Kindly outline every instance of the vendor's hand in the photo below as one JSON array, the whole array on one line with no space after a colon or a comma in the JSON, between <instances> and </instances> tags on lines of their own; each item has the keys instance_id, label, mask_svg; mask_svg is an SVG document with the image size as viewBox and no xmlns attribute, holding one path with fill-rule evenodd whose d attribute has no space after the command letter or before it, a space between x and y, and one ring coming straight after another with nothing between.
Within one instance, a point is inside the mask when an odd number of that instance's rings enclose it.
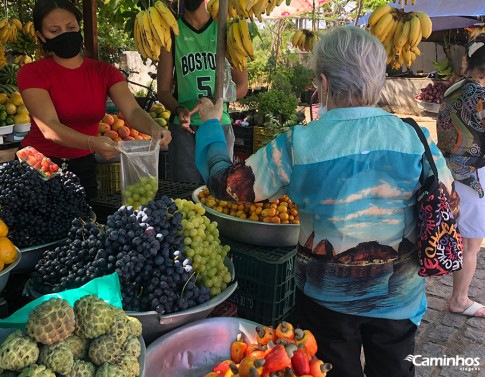
<instances>
[{"instance_id":1,"label":"vendor's hand","mask_svg":"<svg viewBox=\"0 0 485 377\"><path fill-rule=\"evenodd\" d=\"M156 138L160 139L160 146L164 146L169 144L171 142L172 138L171 133L170 131L166 129L161 127L157 127L157 128L152 130L152 138Z\"/></svg>"},{"instance_id":2,"label":"vendor's hand","mask_svg":"<svg viewBox=\"0 0 485 377\"><path fill-rule=\"evenodd\" d=\"M182 108L177 112L177 114L180 124L180 126L186 131L192 134L196 132L190 127L190 113L188 109Z\"/></svg>"},{"instance_id":3,"label":"vendor's hand","mask_svg":"<svg viewBox=\"0 0 485 377\"><path fill-rule=\"evenodd\" d=\"M201 98L196 106L189 114L192 115L198 112L202 122L206 122L208 120L213 119L217 119L220 121L222 117L223 107L223 101L220 97L214 105L211 100L207 98Z\"/></svg>"},{"instance_id":4,"label":"vendor's hand","mask_svg":"<svg viewBox=\"0 0 485 377\"><path fill-rule=\"evenodd\" d=\"M111 159L119 154L119 152L116 148L118 144L110 138L105 136L92 136L89 140L89 146L92 151L100 155L105 159Z\"/></svg>"}]
</instances>

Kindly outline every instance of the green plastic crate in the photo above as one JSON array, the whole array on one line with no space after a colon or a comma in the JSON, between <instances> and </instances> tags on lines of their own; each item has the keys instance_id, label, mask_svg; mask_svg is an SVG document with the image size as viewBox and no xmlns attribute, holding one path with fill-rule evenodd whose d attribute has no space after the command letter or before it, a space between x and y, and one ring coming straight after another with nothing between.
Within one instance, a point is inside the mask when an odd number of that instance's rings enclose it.
<instances>
[{"instance_id":1,"label":"green plastic crate","mask_svg":"<svg viewBox=\"0 0 485 377\"><path fill-rule=\"evenodd\" d=\"M286 297L279 301L275 301L270 299L256 298L252 298L240 293L239 287L227 300L237 305L239 317L254 321L261 324L275 326L294 311L295 305L295 300L296 292L294 291L288 293Z\"/></svg>"},{"instance_id":2,"label":"green plastic crate","mask_svg":"<svg viewBox=\"0 0 485 377\"><path fill-rule=\"evenodd\" d=\"M238 287L228 300L238 306L238 316L264 324L277 324L293 311L295 303L295 294L294 263L297 250L293 247L283 247L273 248L246 244L222 238L220 243L229 245L231 249L229 255L232 259L235 271L235 277L238 282Z\"/></svg>"},{"instance_id":3,"label":"green plastic crate","mask_svg":"<svg viewBox=\"0 0 485 377\"><path fill-rule=\"evenodd\" d=\"M237 279L239 277L256 282L259 284L276 286L285 283L290 277L294 276L294 265L295 257L297 252L295 247L279 247L275 248L251 245L238 242L221 237L221 243L229 245L231 248L229 255L233 261Z\"/></svg>"}]
</instances>

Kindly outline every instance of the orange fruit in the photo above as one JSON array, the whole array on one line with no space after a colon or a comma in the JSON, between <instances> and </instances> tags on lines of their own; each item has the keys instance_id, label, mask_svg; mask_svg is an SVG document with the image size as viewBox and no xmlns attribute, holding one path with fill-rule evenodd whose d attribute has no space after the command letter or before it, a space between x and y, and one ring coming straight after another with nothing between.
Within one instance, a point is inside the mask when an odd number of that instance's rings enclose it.
<instances>
[{"instance_id":1,"label":"orange fruit","mask_svg":"<svg viewBox=\"0 0 485 377\"><path fill-rule=\"evenodd\" d=\"M3 261L4 260L0 258L0 271L2 271L4 269L5 265Z\"/></svg>"},{"instance_id":2,"label":"orange fruit","mask_svg":"<svg viewBox=\"0 0 485 377\"><path fill-rule=\"evenodd\" d=\"M0 219L0 237L6 237L8 234L8 228L4 221Z\"/></svg>"},{"instance_id":3,"label":"orange fruit","mask_svg":"<svg viewBox=\"0 0 485 377\"><path fill-rule=\"evenodd\" d=\"M17 255L17 251L14 245L8 238L4 237L0 237L0 258L5 264L9 264L15 261Z\"/></svg>"}]
</instances>

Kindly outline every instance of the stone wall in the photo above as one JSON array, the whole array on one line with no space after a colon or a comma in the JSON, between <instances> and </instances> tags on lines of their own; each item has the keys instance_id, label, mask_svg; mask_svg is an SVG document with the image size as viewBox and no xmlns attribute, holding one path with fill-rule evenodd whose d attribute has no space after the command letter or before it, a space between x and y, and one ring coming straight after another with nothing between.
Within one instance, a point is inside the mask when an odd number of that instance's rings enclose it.
<instances>
[{"instance_id":1,"label":"stone wall","mask_svg":"<svg viewBox=\"0 0 485 377\"><path fill-rule=\"evenodd\" d=\"M148 86L152 80L148 73L156 73L157 69L150 59L147 59L147 63L145 65L140 55L137 51L124 51L120 57L120 64L119 68L123 70L127 70L137 72L130 75L128 79L133 82ZM146 90L141 87L134 84L129 83L130 90L135 94L141 90ZM154 84L154 88L156 92L156 79Z\"/></svg>"}]
</instances>

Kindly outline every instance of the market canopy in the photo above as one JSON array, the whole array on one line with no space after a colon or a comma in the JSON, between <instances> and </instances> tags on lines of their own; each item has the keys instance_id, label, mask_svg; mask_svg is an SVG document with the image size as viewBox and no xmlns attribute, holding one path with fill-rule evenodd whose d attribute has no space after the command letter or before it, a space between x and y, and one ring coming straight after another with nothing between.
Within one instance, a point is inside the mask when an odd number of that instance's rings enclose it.
<instances>
[{"instance_id":1,"label":"market canopy","mask_svg":"<svg viewBox=\"0 0 485 377\"><path fill-rule=\"evenodd\" d=\"M290 17L311 12L314 8L317 8L332 0L292 0L289 6L284 2L280 5L274 8L270 15L263 18L277 18Z\"/></svg>"},{"instance_id":2,"label":"market canopy","mask_svg":"<svg viewBox=\"0 0 485 377\"><path fill-rule=\"evenodd\" d=\"M401 8L406 12L417 11L422 11L426 13L431 17L433 24L433 31L461 28L472 26L480 22L479 17L485 16L485 0L467 0L459 2L456 0L417 0L415 4L402 5L398 3L389 3L390 7ZM359 19L358 25L363 25L367 24L370 13Z\"/></svg>"}]
</instances>

